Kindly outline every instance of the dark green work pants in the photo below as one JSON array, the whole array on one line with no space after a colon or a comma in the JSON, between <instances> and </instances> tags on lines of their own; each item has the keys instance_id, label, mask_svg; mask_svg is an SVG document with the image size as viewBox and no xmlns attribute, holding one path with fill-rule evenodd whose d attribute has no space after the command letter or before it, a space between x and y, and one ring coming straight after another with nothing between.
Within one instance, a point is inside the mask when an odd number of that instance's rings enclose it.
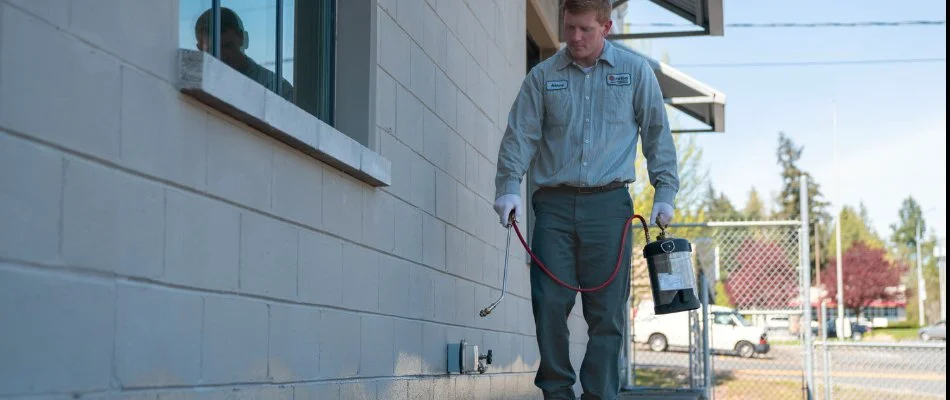
<instances>
[{"instance_id":1,"label":"dark green work pants","mask_svg":"<svg viewBox=\"0 0 950 400\"><path fill-rule=\"evenodd\" d=\"M609 278L615 268L620 250L620 240L626 220L632 215L633 209L629 193L623 188L593 194L581 194L545 189L535 192L532 201L536 216L532 244L532 251L558 278L568 284L585 288L599 285ZM629 234L623 252L620 270L614 281L601 291L581 294L583 313L588 326L588 340L585 357L580 370L580 379L584 394L581 399L614 400L619 390L619 359L623 343L624 318L627 318L626 302L629 292L630 254L633 238ZM534 383L542 390L545 399L575 399L572 387L576 379L569 355L569 334L567 319L575 303L577 293L559 285L533 264L530 274L533 310L540 355L540 365Z\"/></svg>"}]
</instances>

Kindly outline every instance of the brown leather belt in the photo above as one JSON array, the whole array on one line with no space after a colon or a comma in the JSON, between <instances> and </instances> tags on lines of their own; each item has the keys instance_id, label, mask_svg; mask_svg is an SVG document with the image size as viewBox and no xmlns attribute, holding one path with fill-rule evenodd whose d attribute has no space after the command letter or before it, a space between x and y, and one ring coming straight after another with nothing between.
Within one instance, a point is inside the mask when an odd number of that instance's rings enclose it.
<instances>
[{"instance_id":1,"label":"brown leather belt","mask_svg":"<svg viewBox=\"0 0 950 400\"><path fill-rule=\"evenodd\" d=\"M615 190L626 186L626 182L616 182L616 181L602 186L590 187L578 187L566 185L562 185L550 187L541 187L538 191L548 191L575 194L589 194L605 192Z\"/></svg>"}]
</instances>

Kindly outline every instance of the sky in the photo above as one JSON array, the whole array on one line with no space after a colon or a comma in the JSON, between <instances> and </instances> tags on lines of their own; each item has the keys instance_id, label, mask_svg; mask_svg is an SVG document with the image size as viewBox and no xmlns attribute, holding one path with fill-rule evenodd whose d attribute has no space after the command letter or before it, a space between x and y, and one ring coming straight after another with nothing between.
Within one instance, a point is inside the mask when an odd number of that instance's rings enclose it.
<instances>
[{"instance_id":1,"label":"sky","mask_svg":"<svg viewBox=\"0 0 950 400\"><path fill-rule=\"evenodd\" d=\"M805 147L799 166L815 177L834 212L840 204L855 206L863 202L869 212L873 228L886 239L891 235L890 224L898 223L898 211L903 200L911 195L921 204L926 222L939 237L946 238L946 62L832 66L757 67L704 67L697 64L946 58L946 25L926 26L830 28L726 28L724 36L652 39L646 44L652 57L667 57L672 66L726 94L725 134L706 133L696 136L714 186L727 195L738 208L744 205L751 187L770 197L781 190L780 172L775 155L779 132L785 132L798 145ZM724 23L801 23L929 20L946 20L945 1L925 0L906 2L873 0L768 2L753 0L727 0L724 6ZM629 24L685 22L644 0L631 0L627 20Z\"/></svg>"}]
</instances>

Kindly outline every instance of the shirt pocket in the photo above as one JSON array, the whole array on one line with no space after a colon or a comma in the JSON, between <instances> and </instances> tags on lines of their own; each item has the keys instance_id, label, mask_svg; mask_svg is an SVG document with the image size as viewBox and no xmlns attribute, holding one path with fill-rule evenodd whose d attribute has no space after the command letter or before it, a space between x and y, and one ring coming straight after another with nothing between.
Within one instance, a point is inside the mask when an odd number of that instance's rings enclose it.
<instances>
[{"instance_id":1,"label":"shirt pocket","mask_svg":"<svg viewBox=\"0 0 950 400\"><path fill-rule=\"evenodd\" d=\"M605 87L604 106L604 120L609 123L632 123L634 120L633 105L633 89L631 85L619 86L611 86Z\"/></svg>"},{"instance_id":2,"label":"shirt pocket","mask_svg":"<svg viewBox=\"0 0 950 400\"><path fill-rule=\"evenodd\" d=\"M553 90L544 92L544 124L548 127L562 127L569 124L573 115L573 109L569 89Z\"/></svg>"}]
</instances>

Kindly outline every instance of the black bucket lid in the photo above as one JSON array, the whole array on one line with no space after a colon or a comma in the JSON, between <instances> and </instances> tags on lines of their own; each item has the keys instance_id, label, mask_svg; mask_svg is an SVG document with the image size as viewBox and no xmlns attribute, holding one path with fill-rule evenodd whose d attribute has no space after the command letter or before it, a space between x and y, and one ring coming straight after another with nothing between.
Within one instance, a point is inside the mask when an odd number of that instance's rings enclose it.
<instances>
[{"instance_id":1,"label":"black bucket lid","mask_svg":"<svg viewBox=\"0 0 950 400\"><path fill-rule=\"evenodd\" d=\"M691 243L685 239L679 238L665 238L667 239L658 240L650 243L644 247L643 253L645 257L650 257L658 255L679 252L692 252Z\"/></svg>"}]
</instances>

